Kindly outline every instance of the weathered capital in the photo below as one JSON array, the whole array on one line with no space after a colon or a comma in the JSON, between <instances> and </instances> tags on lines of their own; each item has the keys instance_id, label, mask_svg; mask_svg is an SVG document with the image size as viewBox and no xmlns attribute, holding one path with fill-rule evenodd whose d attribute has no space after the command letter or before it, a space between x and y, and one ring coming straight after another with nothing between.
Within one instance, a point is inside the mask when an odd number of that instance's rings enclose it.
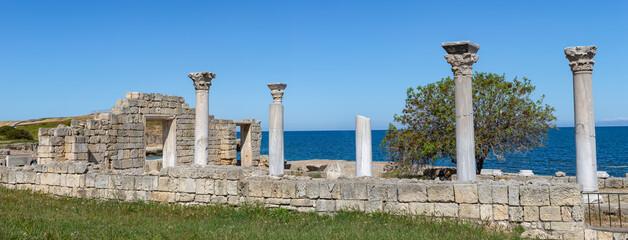
<instances>
[{"instance_id":1,"label":"weathered capital","mask_svg":"<svg viewBox=\"0 0 628 240\"><path fill-rule=\"evenodd\" d=\"M569 65L571 68L572 72L585 71L592 71L594 63L595 63L592 59L595 55L597 51L597 47L592 45L593 46L583 46L569 47L564 50L566 57L570 62Z\"/></svg>"},{"instance_id":2,"label":"weathered capital","mask_svg":"<svg viewBox=\"0 0 628 240\"><path fill-rule=\"evenodd\" d=\"M445 55L447 62L452 65L452 71L454 74L454 76L468 75L472 75L472 65L478 61L479 56L475 54L469 53L465 53L463 54L449 54Z\"/></svg>"},{"instance_id":3,"label":"weathered capital","mask_svg":"<svg viewBox=\"0 0 628 240\"><path fill-rule=\"evenodd\" d=\"M211 85L211 80L216 77L215 73L205 72L195 72L187 74L189 75L187 76L192 79L196 90L208 90Z\"/></svg>"},{"instance_id":4,"label":"weathered capital","mask_svg":"<svg viewBox=\"0 0 628 240\"><path fill-rule=\"evenodd\" d=\"M480 46L470 41L461 41L457 42L446 42L442 43L442 47L449 53L445 55L447 62L452 65L452 71L454 74L454 76L468 75L472 75L472 65L478 61L479 56L475 54L479 50Z\"/></svg>"},{"instance_id":5,"label":"weathered capital","mask_svg":"<svg viewBox=\"0 0 628 240\"><path fill-rule=\"evenodd\" d=\"M284 92L284 90L287 86L287 84L283 83L269 83L267 85L271 91L271 94L273 98L273 103L277 103L281 104Z\"/></svg>"}]
</instances>

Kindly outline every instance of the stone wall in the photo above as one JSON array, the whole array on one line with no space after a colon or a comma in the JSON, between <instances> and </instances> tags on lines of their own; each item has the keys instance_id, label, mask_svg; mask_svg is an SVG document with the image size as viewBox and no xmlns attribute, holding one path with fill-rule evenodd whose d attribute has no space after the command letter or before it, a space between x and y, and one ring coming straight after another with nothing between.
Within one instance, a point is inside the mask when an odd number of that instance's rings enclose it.
<instances>
[{"instance_id":1,"label":"stone wall","mask_svg":"<svg viewBox=\"0 0 628 240\"><path fill-rule=\"evenodd\" d=\"M37 155L38 143L34 142L29 142L31 143L21 143L1 144L0 146L0 150L10 150L11 154L15 155L20 154L30 154L32 158L33 159L37 159ZM8 154L4 155L0 152L0 159L4 159Z\"/></svg>"},{"instance_id":2,"label":"stone wall","mask_svg":"<svg viewBox=\"0 0 628 240\"><path fill-rule=\"evenodd\" d=\"M232 120L211 118L209 125L209 139L210 137L208 148L209 154L209 158L208 162L218 165L235 165L237 160L237 132L235 122Z\"/></svg>"},{"instance_id":3,"label":"stone wall","mask_svg":"<svg viewBox=\"0 0 628 240\"><path fill-rule=\"evenodd\" d=\"M69 161L87 161L100 164L105 168L116 169L143 168L145 160L145 123L147 118L164 119L174 121L176 125L176 132L177 160L180 165L192 162L194 138L193 128L194 119L191 110L182 97L131 92L126 94L126 98L118 100L117 105L112 107L110 113L96 115L95 119L83 121L73 120L70 126L60 125L56 128L39 128L39 135L40 145L38 151L40 164Z\"/></svg>"},{"instance_id":4,"label":"stone wall","mask_svg":"<svg viewBox=\"0 0 628 240\"><path fill-rule=\"evenodd\" d=\"M565 176L561 177L541 175L527 176L521 176L514 174L507 174L509 175L495 176L477 175L478 180L496 180L494 181L503 180L507 180L524 181L534 179L545 179L551 182L561 182L576 183L576 176ZM628 188L628 178L612 177L606 178L598 178L598 184L599 188L604 188L617 189Z\"/></svg>"},{"instance_id":5,"label":"stone wall","mask_svg":"<svg viewBox=\"0 0 628 240\"><path fill-rule=\"evenodd\" d=\"M145 164L146 145L157 139L163 140L163 136L146 139L146 119L168 122L173 120L176 131L176 159L177 165L185 165L193 163L194 149L194 112L184 101L182 97L151 93L128 92L125 99L118 99L116 106L111 107L111 113L100 113L95 115L95 119L82 121L73 120L70 126L60 125L56 128L40 128L39 133L39 140L38 157L40 165L54 162L77 161L87 161L101 165L105 168L116 169L143 168ZM215 119L211 115L210 128L210 136L208 148L209 154L208 162L219 165L235 165L237 161L237 135L236 124L233 120ZM261 145L261 131L260 122L252 119L246 119L242 122L250 122L252 131L252 145L254 162L259 162L259 153Z\"/></svg>"},{"instance_id":6,"label":"stone wall","mask_svg":"<svg viewBox=\"0 0 628 240\"><path fill-rule=\"evenodd\" d=\"M237 205L256 202L268 207L278 207L305 212L332 213L345 209L351 209L368 212L385 211L400 214L421 214L491 222L503 225L517 223L527 229L526 236L534 236L569 239L583 239L585 226L581 198L581 187L577 184L541 181L506 181L452 182L367 178L330 180L290 176L281 178L268 176L268 169L253 167L249 168L232 166L179 167L165 168L159 172L145 173L143 169L129 170L100 170L85 162L59 162L49 164L18 168L0 167L0 184L9 188L34 190L55 195L99 199L116 199L128 201L155 201L188 204L198 204L217 203Z\"/></svg>"}]
</instances>

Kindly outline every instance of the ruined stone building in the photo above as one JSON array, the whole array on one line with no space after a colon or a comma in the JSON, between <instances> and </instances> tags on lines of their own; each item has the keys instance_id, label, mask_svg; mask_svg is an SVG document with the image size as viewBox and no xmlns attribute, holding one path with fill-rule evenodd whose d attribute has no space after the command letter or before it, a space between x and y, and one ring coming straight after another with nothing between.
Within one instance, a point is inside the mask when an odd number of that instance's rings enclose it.
<instances>
[{"instance_id":1,"label":"ruined stone building","mask_svg":"<svg viewBox=\"0 0 628 240\"><path fill-rule=\"evenodd\" d=\"M154 164L168 167L193 164L194 151L194 128L195 114L182 97L151 93L130 92L126 94L126 98L118 100L116 105L112 107L110 113L96 113L94 119L83 121L73 120L70 126L61 125L55 128L40 128L39 133L39 143L38 154L39 164L45 164L53 162L82 161L100 164L103 168L114 169L142 168L149 164ZM209 153L208 162L218 165L234 165L238 164L237 151L241 150L241 163L246 166L257 166L260 161L261 131L260 121L249 119L238 121L222 119L215 119L211 115L209 125L210 130L207 149ZM163 158L159 163L146 159L146 150L147 142L146 121L156 121L161 122L162 130L162 137L152 138L161 142ZM241 139L237 139L237 127L240 127Z\"/></svg>"}]
</instances>

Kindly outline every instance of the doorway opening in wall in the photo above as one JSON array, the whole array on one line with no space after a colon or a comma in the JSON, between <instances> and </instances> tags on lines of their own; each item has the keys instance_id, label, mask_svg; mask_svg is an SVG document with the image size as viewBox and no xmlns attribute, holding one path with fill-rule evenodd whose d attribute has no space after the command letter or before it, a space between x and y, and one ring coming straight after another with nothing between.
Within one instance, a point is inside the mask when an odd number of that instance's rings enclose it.
<instances>
[{"instance_id":1,"label":"doorway opening in wall","mask_svg":"<svg viewBox=\"0 0 628 240\"><path fill-rule=\"evenodd\" d=\"M177 161L176 146L176 126L174 116L146 116L145 121L145 137L144 139L146 159L148 161L161 161L163 167L175 166Z\"/></svg>"},{"instance_id":2,"label":"doorway opening in wall","mask_svg":"<svg viewBox=\"0 0 628 240\"><path fill-rule=\"evenodd\" d=\"M248 123L236 122L236 128L238 140L237 145L237 150L238 152L237 159L240 166L252 166L253 162L252 156L251 133L250 129L252 124Z\"/></svg>"}]
</instances>

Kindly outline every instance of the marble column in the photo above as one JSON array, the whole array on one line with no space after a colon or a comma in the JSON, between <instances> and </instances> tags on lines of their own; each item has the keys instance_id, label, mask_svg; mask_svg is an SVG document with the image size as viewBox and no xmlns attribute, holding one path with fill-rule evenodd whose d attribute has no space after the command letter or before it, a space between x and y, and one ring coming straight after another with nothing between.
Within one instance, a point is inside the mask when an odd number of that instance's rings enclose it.
<instances>
[{"instance_id":1,"label":"marble column","mask_svg":"<svg viewBox=\"0 0 628 240\"><path fill-rule=\"evenodd\" d=\"M205 72L196 72L188 74L188 77L193 80L196 92L195 122L195 127L194 134L195 138L194 149L194 164L201 165L207 165L208 161L208 151L209 129L209 116L208 95L211 84L211 80L217 76L213 73Z\"/></svg>"},{"instance_id":2,"label":"marble column","mask_svg":"<svg viewBox=\"0 0 628 240\"><path fill-rule=\"evenodd\" d=\"M282 103L283 94L287 84L283 83L271 83L267 85L270 88L273 99L273 103L269 107L269 175L280 176L284 174L284 145L283 116L284 109Z\"/></svg>"},{"instance_id":3,"label":"marble column","mask_svg":"<svg viewBox=\"0 0 628 240\"><path fill-rule=\"evenodd\" d=\"M577 183L582 184L584 192L598 192L596 148L595 128L593 98L592 89L592 74L594 62L592 59L595 55L597 50L596 46L578 46L565 48L566 58L570 61L569 65L573 73L574 109L574 119L576 151L576 179Z\"/></svg>"},{"instance_id":4,"label":"marble column","mask_svg":"<svg viewBox=\"0 0 628 240\"><path fill-rule=\"evenodd\" d=\"M371 126L371 119L363 116L357 115L356 118L356 124L355 128L356 138L356 177L367 176L373 177L372 168L372 149Z\"/></svg>"},{"instance_id":5,"label":"marble column","mask_svg":"<svg viewBox=\"0 0 628 240\"><path fill-rule=\"evenodd\" d=\"M472 65L479 60L476 54L479 49L479 45L469 41L461 41L459 42L446 42L441 44L448 54L445 55L447 62L451 64L454 75L455 91L455 112L456 134L456 160L457 176L458 180L467 181L476 181L476 167L474 137L474 124L472 96Z\"/></svg>"}]
</instances>

